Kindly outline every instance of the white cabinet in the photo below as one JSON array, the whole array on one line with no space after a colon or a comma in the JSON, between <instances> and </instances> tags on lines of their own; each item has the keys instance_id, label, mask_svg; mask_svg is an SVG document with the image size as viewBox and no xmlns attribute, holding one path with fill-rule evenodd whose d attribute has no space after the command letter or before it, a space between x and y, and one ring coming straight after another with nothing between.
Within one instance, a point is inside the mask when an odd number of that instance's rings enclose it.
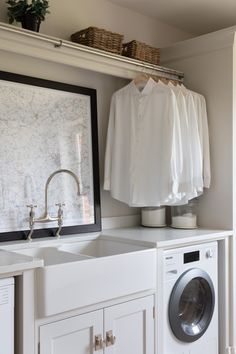
<instances>
[{"instance_id":1,"label":"white cabinet","mask_svg":"<svg viewBox=\"0 0 236 354\"><path fill-rule=\"evenodd\" d=\"M73 317L63 320L44 325L40 327L40 354L93 354L95 351L94 344L94 340L96 335L102 334L103 326L103 310L99 310L97 311L78 316Z\"/></svg>"},{"instance_id":2,"label":"white cabinet","mask_svg":"<svg viewBox=\"0 0 236 354\"><path fill-rule=\"evenodd\" d=\"M154 300L153 296L148 296L143 298L131 301L103 309L40 326L40 354L134 354L154 354L154 323L153 312Z\"/></svg>"},{"instance_id":3,"label":"white cabinet","mask_svg":"<svg viewBox=\"0 0 236 354\"><path fill-rule=\"evenodd\" d=\"M153 296L149 296L147 297L106 308L104 312L104 323L106 343L105 354L154 354L154 332L153 303ZM114 345L109 345L109 336L110 332L115 337L115 341Z\"/></svg>"}]
</instances>

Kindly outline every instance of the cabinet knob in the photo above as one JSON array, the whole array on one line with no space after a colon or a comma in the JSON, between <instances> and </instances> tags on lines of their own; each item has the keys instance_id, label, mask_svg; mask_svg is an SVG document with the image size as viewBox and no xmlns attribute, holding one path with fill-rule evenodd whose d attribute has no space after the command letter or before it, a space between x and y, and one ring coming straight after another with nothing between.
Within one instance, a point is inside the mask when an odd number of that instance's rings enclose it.
<instances>
[{"instance_id":1,"label":"cabinet knob","mask_svg":"<svg viewBox=\"0 0 236 354\"><path fill-rule=\"evenodd\" d=\"M97 335L95 335L95 351L98 351L104 348L105 344L101 334Z\"/></svg>"},{"instance_id":2,"label":"cabinet knob","mask_svg":"<svg viewBox=\"0 0 236 354\"><path fill-rule=\"evenodd\" d=\"M107 347L110 346L114 345L116 341L116 337L113 335L113 331L111 330L109 331L107 331L106 334L106 345Z\"/></svg>"}]
</instances>

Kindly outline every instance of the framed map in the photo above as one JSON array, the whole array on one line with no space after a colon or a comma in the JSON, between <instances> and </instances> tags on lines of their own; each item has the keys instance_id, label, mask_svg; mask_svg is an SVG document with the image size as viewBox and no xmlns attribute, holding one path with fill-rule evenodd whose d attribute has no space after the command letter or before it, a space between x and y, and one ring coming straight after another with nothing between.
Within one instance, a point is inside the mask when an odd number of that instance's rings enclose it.
<instances>
[{"instance_id":1,"label":"framed map","mask_svg":"<svg viewBox=\"0 0 236 354\"><path fill-rule=\"evenodd\" d=\"M26 238L28 230L28 219L29 211L26 206L30 204L38 205L35 210L36 218L43 215L45 208L45 185L47 180L52 173L60 169L66 169L73 172L80 181L80 194L77 193L77 184L70 174L59 173L51 180L48 190L48 209L51 216L57 216L57 203L65 203L62 234L87 232L101 230L100 210L97 125L96 90L4 72L0 72L0 234L0 241ZM57 222L46 223L36 223L33 237L53 236L57 227Z\"/></svg>"}]
</instances>

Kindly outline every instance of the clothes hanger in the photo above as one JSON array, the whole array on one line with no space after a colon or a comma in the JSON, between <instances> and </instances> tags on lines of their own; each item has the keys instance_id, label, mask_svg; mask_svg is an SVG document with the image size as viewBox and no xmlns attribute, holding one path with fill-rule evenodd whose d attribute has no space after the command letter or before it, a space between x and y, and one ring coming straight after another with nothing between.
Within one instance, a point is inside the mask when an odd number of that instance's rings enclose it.
<instances>
[{"instance_id":1,"label":"clothes hanger","mask_svg":"<svg viewBox=\"0 0 236 354\"><path fill-rule=\"evenodd\" d=\"M146 84L148 81L150 77L151 76L145 73L141 73L137 75L134 79L135 80L133 80L136 86L143 84Z\"/></svg>"},{"instance_id":2,"label":"clothes hanger","mask_svg":"<svg viewBox=\"0 0 236 354\"><path fill-rule=\"evenodd\" d=\"M164 84L168 85L168 83L172 83L175 87L176 86L183 84L177 80L170 79L162 77L161 77L154 75L150 75L146 73L143 72L139 74L133 80L136 86L143 85L145 85L151 77L154 81L158 82L159 80L163 82Z\"/></svg>"},{"instance_id":3,"label":"clothes hanger","mask_svg":"<svg viewBox=\"0 0 236 354\"><path fill-rule=\"evenodd\" d=\"M168 84L170 80L166 78L162 77L161 79L160 77L160 82L161 80L164 84L168 85Z\"/></svg>"},{"instance_id":4,"label":"clothes hanger","mask_svg":"<svg viewBox=\"0 0 236 354\"><path fill-rule=\"evenodd\" d=\"M150 77L156 82L158 83L161 79L159 76L155 75L151 75Z\"/></svg>"},{"instance_id":5,"label":"clothes hanger","mask_svg":"<svg viewBox=\"0 0 236 354\"><path fill-rule=\"evenodd\" d=\"M175 80L171 79L172 80L168 80L175 86L179 85L177 84L179 83Z\"/></svg>"}]
</instances>

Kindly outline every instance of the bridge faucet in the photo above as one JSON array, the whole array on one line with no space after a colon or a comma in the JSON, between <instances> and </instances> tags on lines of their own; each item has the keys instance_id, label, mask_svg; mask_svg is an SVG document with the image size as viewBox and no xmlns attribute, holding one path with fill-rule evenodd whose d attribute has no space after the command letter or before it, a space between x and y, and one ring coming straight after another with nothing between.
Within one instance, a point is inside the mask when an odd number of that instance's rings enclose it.
<instances>
[{"instance_id":1,"label":"bridge faucet","mask_svg":"<svg viewBox=\"0 0 236 354\"><path fill-rule=\"evenodd\" d=\"M66 173L72 176L76 182L78 190L78 195L80 195L80 183L78 178L76 174L73 172L67 169L59 169L52 173L48 178L45 185L45 208L43 216L39 218L35 219L35 216L34 211L31 207L29 218L30 233L28 235L27 239L30 240L32 239L32 235L34 230L34 224L37 223L49 222L58 221L58 227L59 227L56 234L57 237L60 237L60 233L62 226L63 213L62 206L65 204L58 204L59 206L58 215L55 217L50 216L48 210L48 191L49 185L54 176L61 173Z\"/></svg>"},{"instance_id":2,"label":"bridge faucet","mask_svg":"<svg viewBox=\"0 0 236 354\"><path fill-rule=\"evenodd\" d=\"M75 180L77 184L78 191L78 195L80 195L80 183L78 178L76 174L71 171L67 169L59 169L51 174L48 178L46 182L45 189L45 210L44 215L40 218L35 221L39 222L43 222L54 221L58 220L58 217L50 217L50 216L48 212L48 188L51 181L55 175L62 173L66 173L72 176Z\"/></svg>"}]
</instances>

